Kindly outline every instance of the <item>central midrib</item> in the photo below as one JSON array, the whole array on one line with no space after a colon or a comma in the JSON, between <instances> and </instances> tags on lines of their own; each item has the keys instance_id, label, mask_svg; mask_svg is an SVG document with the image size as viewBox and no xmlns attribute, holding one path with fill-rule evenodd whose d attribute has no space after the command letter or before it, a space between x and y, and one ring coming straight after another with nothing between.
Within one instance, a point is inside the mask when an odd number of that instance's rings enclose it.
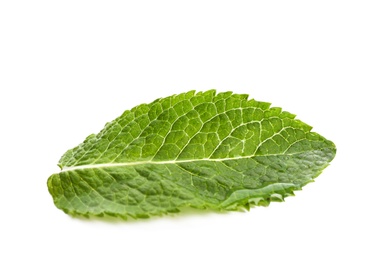
<instances>
[{"instance_id":1,"label":"central midrib","mask_svg":"<svg viewBox=\"0 0 377 260\"><path fill-rule=\"evenodd\" d=\"M61 171L62 172L77 170L81 169L104 168L116 167L131 166L147 164L150 165L176 164L182 163L199 162L205 162L203 161L212 162L221 162L235 160L244 159L248 159L258 157L283 156L281 155L287 156L304 153L309 151L301 151L296 153L284 154L278 154L260 155L256 155L244 156L228 158L221 158L213 159L207 158L199 159L179 160L157 161L137 161L133 162L113 163L93 164L63 167Z\"/></svg>"},{"instance_id":2,"label":"central midrib","mask_svg":"<svg viewBox=\"0 0 377 260\"><path fill-rule=\"evenodd\" d=\"M67 167L62 167L64 168L60 171L62 172L75 170L80 169L102 168L117 167L127 166L131 166L147 164L151 165L155 164L156 165L171 164L186 163L204 161L213 162L217 162L241 159L250 158L253 156L249 156L245 157L240 157L226 158L212 159L206 158L200 159L180 160L158 161L137 161L133 162L115 163L92 164Z\"/></svg>"}]
</instances>

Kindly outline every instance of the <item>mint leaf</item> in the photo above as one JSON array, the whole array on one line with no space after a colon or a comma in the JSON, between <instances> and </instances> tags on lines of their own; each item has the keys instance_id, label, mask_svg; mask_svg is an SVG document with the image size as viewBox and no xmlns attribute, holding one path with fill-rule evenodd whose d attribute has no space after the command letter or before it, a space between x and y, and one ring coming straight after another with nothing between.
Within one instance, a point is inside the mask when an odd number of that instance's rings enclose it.
<instances>
[{"instance_id":1,"label":"mint leaf","mask_svg":"<svg viewBox=\"0 0 377 260\"><path fill-rule=\"evenodd\" d=\"M71 215L110 215L125 218L141 218L175 212L186 207L220 210L236 210L257 205L267 205L272 201L280 201L316 178L335 156L336 149L333 143L316 133L312 132L310 126L294 118L295 116L278 108L270 108L270 104L248 99L247 95L232 94L232 92L218 93L213 90L205 92L192 91L156 100L149 104L143 104L126 111L119 117L106 125L100 133L88 136L84 142L64 154L60 160L61 173L50 175L48 182L48 188L57 207Z\"/></svg>"}]
</instances>

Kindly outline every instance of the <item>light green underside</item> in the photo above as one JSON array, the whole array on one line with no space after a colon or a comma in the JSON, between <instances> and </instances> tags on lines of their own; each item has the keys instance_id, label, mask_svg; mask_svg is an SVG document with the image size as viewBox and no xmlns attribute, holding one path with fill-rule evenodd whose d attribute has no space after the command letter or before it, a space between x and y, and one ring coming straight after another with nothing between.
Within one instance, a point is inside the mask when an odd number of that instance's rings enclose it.
<instances>
[{"instance_id":1,"label":"light green underside","mask_svg":"<svg viewBox=\"0 0 377 260\"><path fill-rule=\"evenodd\" d=\"M195 91L156 100L150 104L143 104L123 113L120 117L107 124L99 134L89 136L82 144L66 152L58 163L63 172L49 176L48 187L57 207L72 215L102 215L106 214L125 218L129 216L138 218L178 211L184 207L207 208L218 210L235 210L256 205L268 205L270 201L280 201L318 176L334 157L336 150L334 144L316 133L310 132L311 127L300 121L294 119L294 115L283 111L279 108L270 108L268 103L247 100L247 95L237 95L230 92L217 94L213 91L195 93Z\"/></svg>"}]
</instances>

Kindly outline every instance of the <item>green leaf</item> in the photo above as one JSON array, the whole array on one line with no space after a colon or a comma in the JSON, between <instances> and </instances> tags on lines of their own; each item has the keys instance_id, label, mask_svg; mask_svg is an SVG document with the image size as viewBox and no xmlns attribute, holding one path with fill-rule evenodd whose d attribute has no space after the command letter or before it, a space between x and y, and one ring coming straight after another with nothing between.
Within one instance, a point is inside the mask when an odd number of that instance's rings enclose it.
<instances>
[{"instance_id":1,"label":"green leaf","mask_svg":"<svg viewBox=\"0 0 377 260\"><path fill-rule=\"evenodd\" d=\"M149 104L143 104L126 111L119 117L106 125L100 133L89 135L83 143L65 153L59 161L61 172L48 178L48 188L56 206L68 214L89 216L93 215L102 216L106 214L111 216L141 218L175 212L186 207L219 210L237 210L257 205L267 205L272 201L280 201L316 178L335 156L336 149L333 143L316 133L312 132L310 126L296 119L295 116L278 108L271 108L269 103L248 100L248 96L227 92L218 94L213 90L205 92L192 91L156 100Z\"/></svg>"}]
</instances>

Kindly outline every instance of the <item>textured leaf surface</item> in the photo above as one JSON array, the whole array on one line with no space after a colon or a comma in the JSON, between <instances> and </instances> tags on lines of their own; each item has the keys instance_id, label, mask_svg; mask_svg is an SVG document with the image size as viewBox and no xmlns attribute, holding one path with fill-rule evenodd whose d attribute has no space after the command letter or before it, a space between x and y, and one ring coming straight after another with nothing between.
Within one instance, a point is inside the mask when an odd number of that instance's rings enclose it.
<instances>
[{"instance_id":1,"label":"textured leaf surface","mask_svg":"<svg viewBox=\"0 0 377 260\"><path fill-rule=\"evenodd\" d=\"M48 181L48 187L57 207L72 215L107 215L139 218L174 212L186 207L207 208L218 210L235 210L256 205L268 205L270 201L280 201L317 177L335 156L336 149L334 143L311 131L311 127L295 118L295 116L278 108L270 108L270 104L248 99L248 95L240 95L229 92L216 94L214 90L196 93L193 91L156 100L149 104L143 104L125 112L119 117L106 125L100 133L88 136L82 144L66 152L60 160L61 173L51 175Z\"/></svg>"}]
</instances>

